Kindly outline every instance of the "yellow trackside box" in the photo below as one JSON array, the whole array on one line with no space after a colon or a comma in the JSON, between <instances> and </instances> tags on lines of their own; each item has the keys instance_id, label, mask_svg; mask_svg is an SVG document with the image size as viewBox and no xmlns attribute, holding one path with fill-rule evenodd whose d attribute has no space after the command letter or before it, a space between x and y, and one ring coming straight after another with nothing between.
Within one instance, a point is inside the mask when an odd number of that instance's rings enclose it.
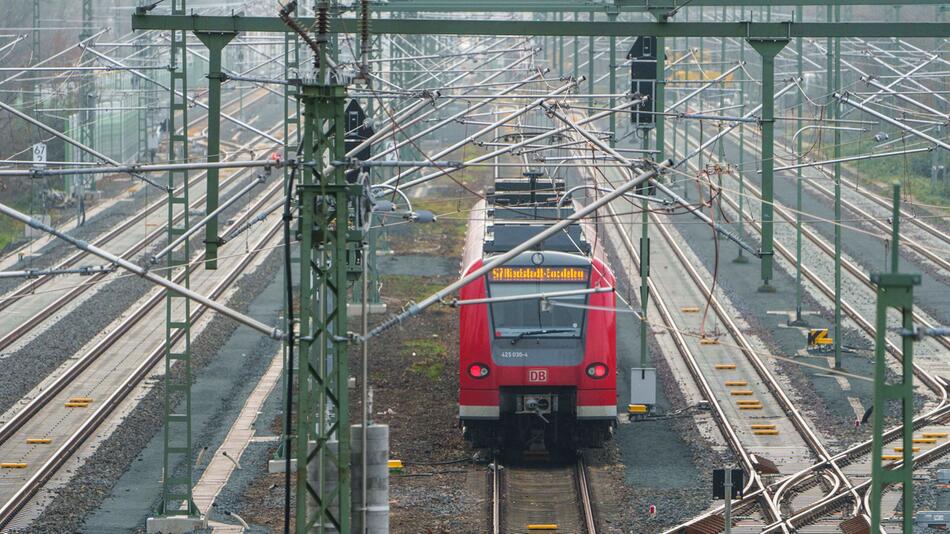
<instances>
[{"instance_id":1,"label":"yellow trackside box","mask_svg":"<svg viewBox=\"0 0 950 534\"><path fill-rule=\"evenodd\" d=\"M807 341L808 348L813 349L833 345L833 340L828 335L828 328L822 329L813 329L809 330Z\"/></svg>"}]
</instances>

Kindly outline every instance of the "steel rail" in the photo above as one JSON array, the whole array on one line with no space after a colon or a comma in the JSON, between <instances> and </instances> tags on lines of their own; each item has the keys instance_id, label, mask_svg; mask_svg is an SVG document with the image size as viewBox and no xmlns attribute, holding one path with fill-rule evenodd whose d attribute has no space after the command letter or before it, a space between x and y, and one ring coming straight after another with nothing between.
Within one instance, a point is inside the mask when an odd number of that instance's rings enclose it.
<instances>
[{"instance_id":1,"label":"steel rail","mask_svg":"<svg viewBox=\"0 0 950 534\"><path fill-rule=\"evenodd\" d=\"M801 525L815 520L840 507L842 502L851 492L840 492L827 496L823 499L795 512L796 513L784 521L790 525ZM939 458L950 451L950 442L944 442L936 447L914 456L914 467L926 465L934 460ZM871 448L871 441L867 441L835 456L842 458L867 454ZM866 480L854 486L856 491L865 495L871 483L870 477ZM897 427L884 435L888 443L899 437L902 427ZM762 531L763 534L774 531L779 526L778 522L765 526ZM950 406L945 405L935 417L945 417L950 414ZM869 507L866 501L862 505L866 511ZM892 464L899 467L903 462L899 461Z\"/></svg>"},{"instance_id":2,"label":"steel rail","mask_svg":"<svg viewBox=\"0 0 950 534\"><path fill-rule=\"evenodd\" d=\"M53 235L75 246L139 276L155 284L193 300L199 304L212 309L275 339L282 339L286 334L282 331L226 306L204 295L147 270L136 264L92 245L56 230L42 222L31 217L7 205L0 203L0 212L33 228Z\"/></svg>"},{"instance_id":3,"label":"steel rail","mask_svg":"<svg viewBox=\"0 0 950 534\"><path fill-rule=\"evenodd\" d=\"M754 463L734 428L706 378L701 371L697 360L689 347L681 330L677 327L672 315L652 278L647 280L650 292L654 297L651 302L669 331L673 342L679 351L702 394L709 404L716 423L733 452L738 456L745 470L750 476L745 490L746 496L742 501L752 502L755 498L750 493L756 485L760 489L754 493L755 497L762 495L771 506L770 496L763 490L765 486L755 469ZM626 250L635 268L640 269L640 256L619 219L612 205L608 204L606 208Z\"/></svg>"},{"instance_id":4,"label":"steel rail","mask_svg":"<svg viewBox=\"0 0 950 534\"><path fill-rule=\"evenodd\" d=\"M740 346L744 353L790 420L812 450L819 458L827 461L829 466L846 486L853 488L844 472L836 464L820 439L788 396L774 375L766 366L751 344L716 297L710 291L693 264L685 256L680 246L673 237L666 225L655 224L690 276L706 297L727 329ZM658 216L651 214L655 223L659 223Z\"/></svg>"},{"instance_id":5,"label":"steel rail","mask_svg":"<svg viewBox=\"0 0 950 534\"><path fill-rule=\"evenodd\" d=\"M221 112L221 118L233 123L258 135L266 138L275 143L282 144L282 141L231 115ZM144 74L132 67L127 71L132 74L156 85L166 90L171 90L168 86L161 82ZM82 49L88 51L99 58L122 67L130 67L117 60L99 52L92 48L84 46ZM202 102L195 97L181 94L181 91L175 90L175 93L193 104L208 111L208 105Z\"/></svg>"},{"instance_id":6,"label":"steel rail","mask_svg":"<svg viewBox=\"0 0 950 534\"><path fill-rule=\"evenodd\" d=\"M908 222L937 238L945 244L950 244L950 233L940 229L922 220L915 217L909 217L905 215L902 219L902 222ZM857 191L873 202L884 208L890 208L890 206L883 197L869 190L860 188L857 183L842 178L842 185L845 185ZM922 254L929 253L924 247L912 239L904 236L902 231L902 242L907 244ZM866 217L888 231L891 229L871 216ZM818 167L819 172L827 176L831 176L830 171L822 167ZM859 208L855 206L850 209L857 212ZM818 187L823 190L828 194L832 194L822 187ZM842 202L850 204L847 200ZM914 243L912 246L910 242Z\"/></svg>"},{"instance_id":7,"label":"steel rail","mask_svg":"<svg viewBox=\"0 0 950 534\"><path fill-rule=\"evenodd\" d=\"M914 239L905 235L902 230L902 243L906 245L936 264L950 271L950 261L934 253ZM950 234L918 218L903 217L902 221L908 221L946 244L950 244ZM866 219L868 223L875 226L889 236L890 227L847 199L842 199L842 204L851 211ZM842 178L842 184L851 188L880 207L890 209L890 201L866 189L859 188L857 183ZM829 198L833 197L833 193L813 179L802 177L803 181L807 182ZM828 178L832 177L832 173L823 166L819 165L810 165ZM735 132L729 134L734 138L739 135ZM789 154L794 154L794 151L786 149ZM776 167L776 171L782 169ZM794 166L787 169L794 169Z\"/></svg>"},{"instance_id":8,"label":"steel rail","mask_svg":"<svg viewBox=\"0 0 950 534\"><path fill-rule=\"evenodd\" d=\"M910 238L905 238L901 240L915 251L926 257L944 269L950 270L950 261L935 254ZM842 257L842 266L868 288L873 290L873 285L868 274L853 261ZM824 252L833 257L835 252L829 244L812 230L803 225L802 233L807 239L815 244ZM860 207L842 199L844 205L882 230L891 230ZM795 217L787 208L777 201L773 201L772 205L775 212L788 222L795 223ZM926 319L918 312L914 310L913 315L915 321L929 328L938 326ZM744 185L751 190L753 194L761 200L761 191L753 184L748 182ZM935 340L945 348L950 349L950 339L936 336ZM834 194L817 183L812 182L813 186L830 198ZM927 379L917 376L926 382L933 391L938 391L939 387L931 378ZM722 193L728 203L738 212L737 204L724 190ZM899 354L899 349L888 340L890 352L895 355ZM761 231L756 221L750 217L749 221L757 231ZM874 332L869 323L866 323L870 329L864 328L867 333L873 337ZM708 157L715 159L715 155L709 152ZM785 256L790 261L794 262L794 257ZM833 300L833 294L825 294ZM803 266L803 275L808 270ZM849 314L858 312L854 310Z\"/></svg>"},{"instance_id":9,"label":"steel rail","mask_svg":"<svg viewBox=\"0 0 950 534\"><path fill-rule=\"evenodd\" d=\"M950 399L946 388L939 379L920 367L918 363L914 361L914 374L932 390L940 399L938 407L930 413L915 419L915 427L918 421L924 422L938 416L944 410L950 410ZM869 335L874 336L874 327L849 304L842 299L842 307L849 316ZM803 266L803 274L829 298L834 299L833 291L811 270ZM869 449L871 445L870 441L849 450L847 455L839 454L829 459L824 460L815 466L836 466L837 461L864 450L865 446ZM899 361L903 361L900 349L891 340L886 340L887 351ZM775 241L775 249L789 261L794 261L794 257L780 242ZM748 221L758 232L762 231L759 223L749 216ZM901 426L886 434L895 438L900 436ZM738 205L729 196L725 195L726 201L736 210ZM855 493L857 485L849 491L855 498L855 503L860 506L860 500ZM792 518L781 522L783 530L786 523L792 527ZM746 185L755 191L755 187L750 184ZM666 229L661 227L661 232Z\"/></svg>"},{"instance_id":10,"label":"steel rail","mask_svg":"<svg viewBox=\"0 0 950 534\"><path fill-rule=\"evenodd\" d=\"M157 292L135 310L131 316L114 330L110 332L71 367L44 390L20 411L13 415L0 429L0 447L35 414L47 404L55 394L62 390L77 376L118 340L140 319L164 299L164 292ZM281 188L272 186L256 203L258 207L262 205ZM200 260L205 256L203 252L196 254L198 261L190 262L188 267L193 273L200 265ZM179 273L174 280L182 280L185 273ZM247 218L250 214L250 209L241 219ZM203 311L204 307L196 307Z\"/></svg>"},{"instance_id":11,"label":"steel rail","mask_svg":"<svg viewBox=\"0 0 950 534\"><path fill-rule=\"evenodd\" d=\"M368 161L377 160L389 154L398 150L404 146L413 143L417 140L449 124L492 102L494 98L490 98L481 101L476 104L440 120L435 124L398 142L391 147L385 149L371 156ZM499 93L498 98L527 84L536 81L538 77L543 75L543 72L538 72L529 77L513 82ZM428 113L416 118L416 121L421 120L433 112L446 106L453 101L463 99L467 96L449 97ZM516 61L513 65L528 59L533 56L527 56ZM499 72L485 79L490 80L503 73ZM407 126L400 125L399 130L406 131Z\"/></svg>"},{"instance_id":12,"label":"steel rail","mask_svg":"<svg viewBox=\"0 0 950 534\"><path fill-rule=\"evenodd\" d=\"M142 209L117 227L110 230L105 234L95 239L92 244L98 246L103 246L143 220L152 213L167 206L166 200L160 199ZM4 296L0 302L0 312L5 309L21 298L32 294L37 287L41 286L52 279L48 277L41 278L16 289L11 296ZM74 265L86 255L83 251L79 251L68 257L57 265L58 268L66 268ZM206 173L197 173L189 183L189 188L198 184L205 178ZM162 236L165 224L153 232L153 239ZM258 142L258 137L243 145L242 149ZM198 208L205 197L203 195L199 200L191 205ZM189 127L197 124L206 119L202 117L194 120ZM273 126L269 131L276 131L281 125ZM183 186L179 186L174 192L180 192ZM175 220L180 220L181 214Z\"/></svg>"},{"instance_id":13,"label":"steel rail","mask_svg":"<svg viewBox=\"0 0 950 534\"><path fill-rule=\"evenodd\" d=\"M159 344L133 372L120 387L101 403L96 410L30 478L13 497L0 507L0 528L9 523L37 492L110 416L141 381L150 376L154 367L161 362L164 352L164 345ZM279 231L282 226L278 221L258 243L252 253L245 256L212 291L211 298L218 298L255 258L262 252L261 245L273 238ZM191 322L197 320L208 308L198 307L192 312ZM124 323L137 322L141 317L137 314ZM162 300L163 294L157 293L160 298L154 299L150 308ZM172 342L176 342L183 334L179 332L173 336ZM62 390L68 384L64 384L58 391ZM128 326L123 330L128 331L132 326Z\"/></svg>"},{"instance_id":14,"label":"steel rail","mask_svg":"<svg viewBox=\"0 0 950 534\"><path fill-rule=\"evenodd\" d=\"M102 273L93 276L84 283L73 287L0 338L0 350L7 348L54 313L105 278L110 273ZM165 200L160 200L125 223L93 242L97 246L102 246L119 236L153 211L166 205ZM34 282L23 285L12 297L4 298L0 303L0 311L9 307L22 298L31 295L37 287L54 280L54 276L43 276ZM121 257L131 258L150 244L164 235L166 224L163 224L122 252ZM84 251L78 251L59 264L59 268L65 268L74 265L89 254ZM222 180L222 185L241 179L243 172L231 174ZM192 202L192 208L197 207L207 198L203 195ZM175 221L181 220L183 212L175 216ZM195 183L202 178L195 177Z\"/></svg>"},{"instance_id":15,"label":"steel rail","mask_svg":"<svg viewBox=\"0 0 950 534\"><path fill-rule=\"evenodd\" d=\"M501 534L501 472L502 468L497 457L496 457L491 465L492 469L491 489L492 495L492 500L491 504L492 510L492 534Z\"/></svg>"},{"instance_id":16,"label":"steel rail","mask_svg":"<svg viewBox=\"0 0 950 534\"><path fill-rule=\"evenodd\" d=\"M947 391L937 380L916 362L914 362L914 374L943 400L947 400ZM874 326L866 319L848 302L842 299L841 304L844 311L859 327L873 338L875 334ZM834 292L813 270L802 264L802 274L810 281L828 298L834 301ZM776 239L775 250L789 261L794 263L796 256ZM899 361L902 361L901 349L890 340L885 338L887 351ZM753 218L748 214L744 214L748 222L757 232L761 232L760 222ZM728 204L737 210L737 204L728 194L722 194ZM950 346L950 341L942 338L937 338L939 343ZM780 209L778 203L772 203L776 212ZM745 185L756 191L755 185L750 184ZM810 235L810 230L807 234L803 227L803 235ZM851 268L860 273L858 269L852 265ZM842 265L849 263L843 259ZM825 244L823 251L828 252ZM811 238L817 239L812 234ZM822 245L817 240L816 244ZM713 157L710 153L709 157Z\"/></svg>"},{"instance_id":17,"label":"steel rail","mask_svg":"<svg viewBox=\"0 0 950 534\"><path fill-rule=\"evenodd\" d=\"M823 466L825 462L793 475L784 481L782 486L786 486L793 482L802 476ZM931 416L938 415L941 409L946 410L946 403L944 402L940 405L945 408L939 408L916 419L919 422L928 420ZM901 431L901 427L896 427L884 435L892 439L898 437ZM931 233L938 235L942 238L946 239L945 235L938 231L934 231L931 227ZM855 448L865 447L870 448L871 442L868 441ZM880 200L870 195L867 195L880 204L884 205ZM836 455L834 459L844 458L845 454ZM846 492L839 495L852 495L854 492ZM943 396L945 400L946 395L944 390ZM823 173L827 174L827 172L821 169ZM695 520L687 524L691 524L697 520ZM789 520L790 526L793 522ZM780 492L783 490L780 488Z\"/></svg>"},{"instance_id":18,"label":"steel rail","mask_svg":"<svg viewBox=\"0 0 950 534\"><path fill-rule=\"evenodd\" d=\"M461 168L471 166L515 151L520 148L530 145L534 143L563 133L570 130L570 126L564 126L523 139L518 142L462 162ZM577 125L583 125L608 116L612 113L626 109L642 102L642 99L635 99L621 104L608 110L597 113L579 121ZM430 173L399 185L399 189L407 189L445 175L452 171L445 170L440 172Z\"/></svg>"},{"instance_id":19,"label":"steel rail","mask_svg":"<svg viewBox=\"0 0 950 534\"><path fill-rule=\"evenodd\" d=\"M82 151L115 167L121 167L121 163L114 159L60 132L56 129L24 113L5 103L0 100L0 108L77 148ZM133 172L129 172L130 175L156 188L167 192L168 188L159 184L144 176Z\"/></svg>"},{"instance_id":20,"label":"steel rail","mask_svg":"<svg viewBox=\"0 0 950 534\"><path fill-rule=\"evenodd\" d=\"M582 455L578 454L569 471L564 472L573 474L573 488L578 509L576 511L579 515L579 525L583 530L583 534L597 534L597 522L585 463ZM502 520L504 507L502 501L510 500L512 491L508 489L503 489L504 484L502 478L509 478L504 475L505 469L501 464L497 455L492 462L492 475L490 483L491 499L491 534L502 534L506 532L520 532L528 525L507 525ZM563 467L553 466L550 470L564 470ZM569 503L562 502L556 504L565 505ZM556 528L563 528L562 524ZM566 509L570 507L562 506Z\"/></svg>"},{"instance_id":21,"label":"steel rail","mask_svg":"<svg viewBox=\"0 0 950 534\"><path fill-rule=\"evenodd\" d=\"M684 268L688 273L696 286L706 297L720 319L741 348L746 357L769 390L779 403L788 418L809 447L818 458L829 459L830 455L824 445L775 378L756 353L754 348L716 298L711 292L694 266L685 256L665 225L659 223L657 214L650 214L651 218ZM845 485L851 486L846 476L832 461L831 468ZM590 135L575 126L575 130L590 141ZM626 158L614 152L613 156L622 162L627 162ZM556 112L555 114L562 120L570 121ZM782 516L775 509L776 520ZM628 251L633 249L631 243Z\"/></svg>"},{"instance_id":22,"label":"steel rail","mask_svg":"<svg viewBox=\"0 0 950 534\"><path fill-rule=\"evenodd\" d=\"M432 155L425 155L426 159L438 159L463 147L473 140L503 126L507 123L527 113L543 103L546 99L559 95L576 87L583 79L571 80L552 91L549 95L545 95L517 109L462 140L438 151ZM384 182L384 185L400 184L403 179L421 169L418 167L410 167Z\"/></svg>"},{"instance_id":23,"label":"steel rail","mask_svg":"<svg viewBox=\"0 0 950 534\"><path fill-rule=\"evenodd\" d=\"M586 466L582 456L583 455L579 455L575 464L575 470L579 496L585 525L587 530L587 534L597 534L596 520L590 493L588 477L587 478Z\"/></svg>"},{"instance_id":24,"label":"steel rail","mask_svg":"<svg viewBox=\"0 0 950 534\"><path fill-rule=\"evenodd\" d=\"M98 273L82 283L70 288L62 295L48 304L4 335L0 336L0 350L6 349L35 327L83 293L105 279L110 272ZM165 225L162 225L121 253L123 257L131 258L165 233ZM0 301L0 311L10 306L22 297ZM70 258L77 262L88 254L84 251L80 251ZM28 285L23 289L27 289L23 296L29 296L34 288ZM207 196L203 195L194 201L197 204L204 201ZM43 282L51 281L53 277L49 275L44 275ZM225 183L241 178L234 174L234 178L229 177ZM179 214L174 220L180 220L183 214ZM115 230L119 233L125 230L120 228Z\"/></svg>"},{"instance_id":25,"label":"steel rail","mask_svg":"<svg viewBox=\"0 0 950 534\"><path fill-rule=\"evenodd\" d=\"M453 97L433 105L433 109L427 111L417 116L408 122L404 122L404 119L429 104L429 100L423 100L413 103L402 110L396 111L386 116L391 119L371 137L363 141L346 153L346 157L353 157L361 151L391 134L395 130L405 131L405 130L446 106L457 98ZM449 83L460 81L477 72L478 68L488 64L503 55L504 51L492 51L492 57L450 80ZM384 149L373 155L373 158L378 158L390 153L398 148L394 145L393 147ZM532 49L532 53L510 64L516 65L532 57L539 49ZM332 165L322 171L326 174L333 171ZM490 75L486 80L493 79L503 73ZM413 140L417 139L419 134L409 137ZM403 144L409 140L403 140Z\"/></svg>"},{"instance_id":26,"label":"steel rail","mask_svg":"<svg viewBox=\"0 0 950 534\"><path fill-rule=\"evenodd\" d=\"M846 258L842 258L842 266L866 287L873 292L874 286L867 272L852 261ZM835 252L829 244L812 230L803 225L801 234L828 255L834 258ZM785 207L778 202L773 202L774 211L787 221L794 222L795 218ZM926 319L918 311L913 311L913 317L915 322L927 328L932 328L938 326ZM755 185L746 182L745 186L757 197L761 199L761 193ZM945 348L950 349L950 339L936 336L935 340ZM725 195L728 203L737 209L737 204ZM900 352L894 344L892 353ZM928 384L934 390L935 384ZM867 332L873 336L874 332Z\"/></svg>"}]
</instances>

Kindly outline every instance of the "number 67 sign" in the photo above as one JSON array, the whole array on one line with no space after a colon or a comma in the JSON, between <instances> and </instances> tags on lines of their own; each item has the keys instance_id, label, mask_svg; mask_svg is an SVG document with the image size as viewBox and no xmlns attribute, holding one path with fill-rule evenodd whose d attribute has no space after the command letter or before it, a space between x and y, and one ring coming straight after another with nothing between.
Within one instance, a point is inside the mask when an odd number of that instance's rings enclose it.
<instances>
[{"instance_id":1,"label":"number 67 sign","mask_svg":"<svg viewBox=\"0 0 950 534\"><path fill-rule=\"evenodd\" d=\"M33 159L33 167L37 169L43 169L46 167L47 157L47 145L44 143L38 143L33 145L32 149Z\"/></svg>"}]
</instances>

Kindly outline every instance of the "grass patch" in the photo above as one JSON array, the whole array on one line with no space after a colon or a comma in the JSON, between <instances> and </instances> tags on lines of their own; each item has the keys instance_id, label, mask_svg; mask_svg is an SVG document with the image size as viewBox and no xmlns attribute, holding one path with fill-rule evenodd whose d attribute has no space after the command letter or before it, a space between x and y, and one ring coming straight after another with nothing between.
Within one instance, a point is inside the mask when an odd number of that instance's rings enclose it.
<instances>
[{"instance_id":1,"label":"grass patch","mask_svg":"<svg viewBox=\"0 0 950 534\"><path fill-rule=\"evenodd\" d=\"M893 182L897 181L902 183L902 193L920 203L950 207L950 175L942 181L938 180L935 188L931 182L931 166L933 161L931 153L908 154L844 163L843 166L851 169L860 186L869 187L889 197ZM846 157L883 151L876 148L877 143L866 137L856 138L852 136L842 136L841 155ZM834 147L826 143L821 146L822 159L832 159ZM900 151L904 148L900 142L887 146L886 151ZM907 143L915 148L920 146L912 137ZM939 164L944 164L945 158L941 158Z\"/></svg>"},{"instance_id":2,"label":"grass patch","mask_svg":"<svg viewBox=\"0 0 950 534\"><path fill-rule=\"evenodd\" d=\"M412 360L409 370L414 373L435 380L442 376L445 370L445 360L446 351L442 342L436 339L421 338L406 340L403 344L403 349Z\"/></svg>"},{"instance_id":3,"label":"grass patch","mask_svg":"<svg viewBox=\"0 0 950 534\"><path fill-rule=\"evenodd\" d=\"M431 295L451 282L447 279L431 278L425 278L409 275L381 275L382 291L384 295L401 300L406 300L419 301Z\"/></svg>"}]
</instances>

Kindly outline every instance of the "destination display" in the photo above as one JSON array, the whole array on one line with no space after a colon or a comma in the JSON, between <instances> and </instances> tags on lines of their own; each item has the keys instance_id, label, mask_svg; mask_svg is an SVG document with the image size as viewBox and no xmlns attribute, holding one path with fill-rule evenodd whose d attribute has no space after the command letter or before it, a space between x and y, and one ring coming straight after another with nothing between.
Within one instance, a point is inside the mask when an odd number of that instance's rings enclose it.
<instances>
[{"instance_id":1,"label":"destination display","mask_svg":"<svg viewBox=\"0 0 950 534\"><path fill-rule=\"evenodd\" d=\"M492 281L501 282L585 282L587 278L587 270L579 267L515 266L513 267L503 266L492 269L490 275Z\"/></svg>"}]
</instances>

